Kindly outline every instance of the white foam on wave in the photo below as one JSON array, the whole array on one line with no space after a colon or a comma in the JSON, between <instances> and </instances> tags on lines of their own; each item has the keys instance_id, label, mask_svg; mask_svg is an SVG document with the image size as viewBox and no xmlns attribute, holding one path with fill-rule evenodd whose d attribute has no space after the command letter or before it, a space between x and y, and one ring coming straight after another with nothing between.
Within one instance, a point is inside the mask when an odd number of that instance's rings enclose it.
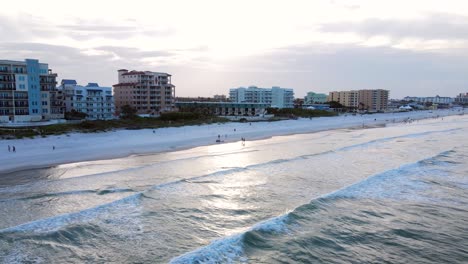
<instances>
[{"instance_id":1,"label":"white foam on wave","mask_svg":"<svg viewBox=\"0 0 468 264\"><path fill-rule=\"evenodd\" d=\"M198 249L175 258L170 261L171 264L178 264L201 263L205 264L226 263L233 263L236 261L243 261L242 256L244 252L244 244L243 240L248 232L256 231L265 232L283 233L287 231L286 223L289 213L269 219L265 221L258 223L246 231L246 232L234 235L211 242L209 245Z\"/></svg>"},{"instance_id":2,"label":"white foam on wave","mask_svg":"<svg viewBox=\"0 0 468 264\"><path fill-rule=\"evenodd\" d=\"M115 209L121 207L125 208L130 206L134 207L137 205L142 193L137 193L126 197L106 204L101 205L88 209L77 212L59 215L34 221L16 226L3 229L0 230L0 234L4 233L15 232L23 232L27 231L32 232L50 232L55 231L66 225L74 223L80 223L92 220L96 218L100 215L105 213L111 208Z\"/></svg>"},{"instance_id":3,"label":"white foam on wave","mask_svg":"<svg viewBox=\"0 0 468 264\"><path fill-rule=\"evenodd\" d=\"M170 263L174 264L191 263L205 263L209 264L220 263L233 263L238 261L243 262L246 260L242 258L244 251L244 245L243 240L247 233L253 231L283 233L288 231L287 221L290 213L296 211L300 206L285 214L266 220L255 225L244 232L211 242L210 244L206 246L172 259ZM377 188L381 182L391 180L396 176L400 175L404 171L408 171L420 166L423 161L433 160L450 152L453 150L448 150L431 157L426 158L416 162L403 165L395 169L373 175L361 181L342 188L330 193L314 198L312 201L325 198L342 197L361 197L365 194L374 198L385 191ZM361 192L369 188L374 190L367 193Z\"/></svg>"}]
</instances>

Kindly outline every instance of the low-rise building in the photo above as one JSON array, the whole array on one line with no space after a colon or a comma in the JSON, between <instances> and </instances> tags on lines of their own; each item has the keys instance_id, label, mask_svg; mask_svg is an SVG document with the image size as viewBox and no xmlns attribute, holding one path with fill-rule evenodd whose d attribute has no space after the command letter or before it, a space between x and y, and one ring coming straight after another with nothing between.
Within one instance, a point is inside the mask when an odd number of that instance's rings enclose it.
<instances>
[{"instance_id":1,"label":"low-rise building","mask_svg":"<svg viewBox=\"0 0 468 264\"><path fill-rule=\"evenodd\" d=\"M244 103L262 103L267 104L271 107L278 108L294 108L294 93L293 89L287 88L274 87L270 88L259 88L255 86L249 86L248 88L242 87L230 89L229 97L231 102Z\"/></svg>"},{"instance_id":2,"label":"low-rise building","mask_svg":"<svg viewBox=\"0 0 468 264\"><path fill-rule=\"evenodd\" d=\"M85 86L77 85L76 80L62 80L59 90L62 90L65 98L65 103L66 111L70 112L73 110L86 114L86 119L93 120L105 120L114 118L115 109L113 96L111 87L101 87L96 83L89 83Z\"/></svg>"},{"instance_id":3,"label":"low-rise building","mask_svg":"<svg viewBox=\"0 0 468 264\"><path fill-rule=\"evenodd\" d=\"M455 100L455 98L447 97L442 97L438 95L434 97L412 97L408 96L403 99L403 100L407 101L411 101L420 103L424 103L443 104L450 104L454 102Z\"/></svg>"},{"instance_id":4,"label":"low-rise building","mask_svg":"<svg viewBox=\"0 0 468 264\"><path fill-rule=\"evenodd\" d=\"M213 115L222 116L261 116L265 115L267 108L271 106L266 103L246 103L224 102L176 102L176 106L182 111L190 111L188 112L203 110L202 112L208 113Z\"/></svg>"},{"instance_id":5,"label":"low-rise building","mask_svg":"<svg viewBox=\"0 0 468 264\"><path fill-rule=\"evenodd\" d=\"M327 95L325 94L312 92L308 92L304 99L304 103L307 104L323 104L327 102Z\"/></svg>"}]
</instances>

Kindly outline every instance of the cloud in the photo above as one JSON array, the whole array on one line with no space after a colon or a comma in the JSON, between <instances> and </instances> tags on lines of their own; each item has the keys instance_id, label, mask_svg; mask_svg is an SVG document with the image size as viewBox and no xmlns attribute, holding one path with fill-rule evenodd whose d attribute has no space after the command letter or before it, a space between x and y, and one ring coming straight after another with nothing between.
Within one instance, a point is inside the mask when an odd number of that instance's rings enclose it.
<instances>
[{"instance_id":1,"label":"cloud","mask_svg":"<svg viewBox=\"0 0 468 264\"><path fill-rule=\"evenodd\" d=\"M442 14L438 13L419 19L406 20L386 19L373 18L367 19L361 22L341 22L335 23L323 24L318 28L321 32L344 33L355 33L366 37L379 36L386 36L397 39L406 38L417 38L429 40L439 39L446 40L468 40L468 16L463 16L452 14Z\"/></svg>"},{"instance_id":2,"label":"cloud","mask_svg":"<svg viewBox=\"0 0 468 264\"><path fill-rule=\"evenodd\" d=\"M7 36L9 41L30 41L39 38L68 37L77 40L87 40L99 38L118 40L129 39L136 36L159 37L166 37L175 34L175 30L170 28L150 28L139 25L136 21L132 20L116 21L111 23L103 20L93 20L71 19L73 23L62 25L57 25L45 18L25 13L22 13L16 16L10 16L0 15L0 35ZM117 26L114 24L125 24Z\"/></svg>"},{"instance_id":3,"label":"cloud","mask_svg":"<svg viewBox=\"0 0 468 264\"><path fill-rule=\"evenodd\" d=\"M148 29L137 25L136 21L132 21L126 20L124 25L117 26L104 21L98 20L91 21L87 20L85 21L78 19L72 23L74 24L62 25L56 27L65 33L64 34L74 39L88 39L97 38L120 39L127 39L139 35L155 37L155 36L159 37L168 36L174 34L174 30L169 28L159 29Z\"/></svg>"},{"instance_id":4,"label":"cloud","mask_svg":"<svg viewBox=\"0 0 468 264\"><path fill-rule=\"evenodd\" d=\"M14 41L27 40L36 37L53 37L57 35L57 32L52 29L53 28L48 27L46 22L44 19L28 14L21 14L14 18L0 15L0 35L4 37L10 41Z\"/></svg>"},{"instance_id":5,"label":"cloud","mask_svg":"<svg viewBox=\"0 0 468 264\"><path fill-rule=\"evenodd\" d=\"M139 70L146 69L150 69L149 64L145 63L143 59L148 56L165 58L173 56L171 52L151 51L144 51L134 48L111 46L104 46L93 49L91 53L89 49L82 49L60 45L53 45L40 43L18 42L0 43L0 58L6 58L14 60L23 60L26 58L35 58L44 63L48 63L50 68L59 75L58 80L65 79L77 79L80 83L95 82L109 86L117 82L117 69L122 68L135 69Z\"/></svg>"},{"instance_id":6,"label":"cloud","mask_svg":"<svg viewBox=\"0 0 468 264\"><path fill-rule=\"evenodd\" d=\"M365 47L357 45L330 45L310 44L302 46L292 46L279 49L260 55L247 58L232 63L228 75L236 76L238 84L232 83L232 87L243 85L256 84L262 86L270 86L277 85L295 88L296 96L300 97L309 91L326 92L333 90L364 89L382 88L391 90L391 97L398 98L408 95L438 95L454 96L461 92L465 92L468 86L468 79L465 74L468 70L468 53L451 54L428 52L418 52L387 47Z\"/></svg>"}]
</instances>

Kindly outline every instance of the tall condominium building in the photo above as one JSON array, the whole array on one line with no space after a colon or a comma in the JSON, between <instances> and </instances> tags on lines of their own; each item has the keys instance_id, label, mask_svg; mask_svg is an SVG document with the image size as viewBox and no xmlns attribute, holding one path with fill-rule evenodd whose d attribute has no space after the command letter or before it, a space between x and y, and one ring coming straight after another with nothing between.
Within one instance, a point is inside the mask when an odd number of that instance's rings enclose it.
<instances>
[{"instance_id":1,"label":"tall condominium building","mask_svg":"<svg viewBox=\"0 0 468 264\"><path fill-rule=\"evenodd\" d=\"M259 88L255 86L249 86L248 88L242 87L230 89L229 95L231 102L244 103L264 103L268 104L272 107L279 108L294 108L294 93L293 89L283 88L278 87L266 88Z\"/></svg>"},{"instance_id":2,"label":"tall condominium building","mask_svg":"<svg viewBox=\"0 0 468 264\"><path fill-rule=\"evenodd\" d=\"M338 102L342 105L346 107L353 108L357 108L359 104L358 95L359 97L359 92L357 91L333 91L335 92L330 92L328 97L327 100L331 102L332 101Z\"/></svg>"},{"instance_id":3,"label":"tall condominium building","mask_svg":"<svg viewBox=\"0 0 468 264\"><path fill-rule=\"evenodd\" d=\"M359 94L358 96L359 100L359 104L358 108L361 110L366 110L374 112L377 111L386 111L388 108L389 95L389 91L388 90L378 89L374 89L372 90L359 90Z\"/></svg>"},{"instance_id":4,"label":"tall condominium building","mask_svg":"<svg viewBox=\"0 0 468 264\"><path fill-rule=\"evenodd\" d=\"M122 106L128 105L136 109L138 114L157 114L160 112L171 111L175 109L175 87L171 82L171 75L167 73L163 73L146 71L130 71L123 69L118 71L118 81L119 83L113 86L114 92L116 111L119 113Z\"/></svg>"},{"instance_id":5,"label":"tall condominium building","mask_svg":"<svg viewBox=\"0 0 468 264\"><path fill-rule=\"evenodd\" d=\"M67 112L74 110L86 114L86 119L92 120L113 119L115 110L114 101L111 87L101 87L96 83L89 83L85 86L77 85L76 80L62 80L59 89L63 91L65 106Z\"/></svg>"},{"instance_id":6,"label":"tall condominium building","mask_svg":"<svg viewBox=\"0 0 468 264\"><path fill-rule=\"evenodd\" d=\"M328 101L335 101L341 104L346 107L362 110L373 111L371 112L380 111L384 111L388 109L389 90L376 89L374 90L362 90L342 91L338 91L330 92L328 97Z\"/></svg>"},{"instance_id":7,"label":"tall condominium building","mask_svg":"<svg viewBox=\"0 0 468 264\"><path fill-rule=\"evenodd\" d=\"M57 74L52 72L47 63L39 63L39 61L34 59L27 59L23 61L0 60L0 122L25 122L55 119L59 119L64 117L64 112L62 93L56 89L56 83Z\"/></svg>"},{"instance_id":8,"label":"tall condominium building","mask_svg":"<svg viewBox=\"0 0 468 264\"><path fill-rule=\"evenodd\" d=\"M325 94L318 93L312 92L308 92L306 96L304 98L304 103L307 104L319 104L326 103L327 101L327 95Z\"/></svg>"}]
</instances>

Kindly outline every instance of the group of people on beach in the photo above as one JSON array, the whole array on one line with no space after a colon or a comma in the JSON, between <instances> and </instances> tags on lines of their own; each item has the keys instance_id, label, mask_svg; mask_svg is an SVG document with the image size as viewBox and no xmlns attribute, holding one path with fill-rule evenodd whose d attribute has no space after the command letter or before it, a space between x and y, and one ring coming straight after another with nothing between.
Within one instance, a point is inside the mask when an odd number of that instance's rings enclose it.
<instances>
[{"instance_id":1,"label":"group of people on beach","mask_svg":"<svg viewBox=\"0 0 468 264\"><path fill-rule=\"evenodd\" d=\"M13 144L12 146L8 145L8 152L16 152L16 148ZM55 150L55 145L53 145L52 148L52 150Z\"/></svg>"},{"instance_id":2,"label":"group of people on beach","mask_svg":"<svg viewBox=\"0 0 468 264\"><path fill-rule=\"evenodd\" d=\"M15 146L12 146L8 145L8 152L16 152L16 150Z\"/></svg>"}]
</instances>

